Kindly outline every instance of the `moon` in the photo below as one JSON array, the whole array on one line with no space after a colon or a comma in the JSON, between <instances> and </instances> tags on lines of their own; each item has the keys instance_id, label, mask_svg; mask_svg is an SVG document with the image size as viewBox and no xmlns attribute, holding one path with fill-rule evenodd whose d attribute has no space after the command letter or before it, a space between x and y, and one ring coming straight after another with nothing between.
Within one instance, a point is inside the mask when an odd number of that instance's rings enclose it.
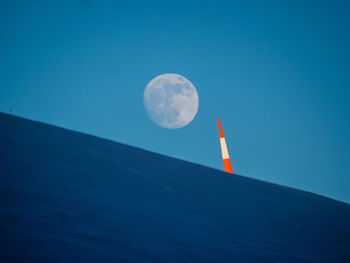
<instances>
[{"instance_id":1,"label":"moon","mask_svg":"<svg viewBox=\"0 0 350 263\"><path fill-rule=\"evenodd\" d=\"M145 89L143 99L145 108L148 115L152 121L163 128L174 129L182 128L190 123L194 118L197 113L199 104L199 99L197 91L193 84L189 80L182 76L177 74L163 74L156 77L149 82Z\"/></svg>"}]
</instances>

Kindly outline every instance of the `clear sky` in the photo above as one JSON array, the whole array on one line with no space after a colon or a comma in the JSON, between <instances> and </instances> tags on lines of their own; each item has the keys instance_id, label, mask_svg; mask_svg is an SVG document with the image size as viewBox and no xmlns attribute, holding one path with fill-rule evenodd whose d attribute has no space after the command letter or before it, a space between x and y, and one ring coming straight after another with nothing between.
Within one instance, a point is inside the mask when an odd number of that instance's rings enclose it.
<instances>
[{"instance_id":1,"label":"clear sky","mask_svg":"<svg viewBox=\"0 0 350 263\"><path fill-rule=\"evenodd\" d=\"M5 1L0 1L0 111L7 113L12 108L13 114L75 130L223 170L216 119L219 114L225 134L234 171L246 176L314 192L350 203L350 51L350 7L347 1L112 1ZM189 79L195 86L199 95L199 109L194 121L182 129L168 130L157 126L148 118L143 105L143 91L152 78L165 73L178 73Z\"/></svg>"}]
</instances>

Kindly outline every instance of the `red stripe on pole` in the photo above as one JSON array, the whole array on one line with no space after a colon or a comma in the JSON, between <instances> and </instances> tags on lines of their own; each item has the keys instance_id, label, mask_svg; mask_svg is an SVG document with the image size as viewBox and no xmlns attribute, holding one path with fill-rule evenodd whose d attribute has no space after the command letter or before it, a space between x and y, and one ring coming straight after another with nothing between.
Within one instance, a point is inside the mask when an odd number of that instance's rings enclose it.
<instances>
[{"instance_id":1,"label":"red stripe on pole","mask_svg":"<svg viewBox=\"0 0 350 263\"><path fill-rule=\"evenodd\" d=\"M220 138L224 138L224 136L222 128L220 122L218 115L217 117L218 125Z\"/></svg>"},{"instance_id":2,"label":"red stripe on pole","mask_svg":"<svg viewBox=\"0 0 350 263\"><path fill-rule=\"evenodd\" d=\"M230 159L223 159L224 166L225 172L233 174L233 170L231 164Z\"/></svg>"}]
</instances>

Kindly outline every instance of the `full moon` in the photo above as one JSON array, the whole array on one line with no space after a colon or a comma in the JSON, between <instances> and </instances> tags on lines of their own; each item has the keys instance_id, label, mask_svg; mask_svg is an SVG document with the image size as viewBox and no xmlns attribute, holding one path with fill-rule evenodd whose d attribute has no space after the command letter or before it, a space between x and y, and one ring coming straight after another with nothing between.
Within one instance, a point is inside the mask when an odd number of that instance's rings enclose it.
<instances>
[{"instance_id":1,"label":"full moon","mask_svg":"<svg viewBox=\"0 0 350 263\"><path fill-rule=\"evenodd\" d=\"M199 99L198 94L193 84L189 80L182 76L177 74L164 74L158 76L150 81L146 87L143 98L145 108L148 115L153 122L162 127L170 129L177 129L188 125L194 118L197 112L199 104Z\"/></svg>"}]
</instances>

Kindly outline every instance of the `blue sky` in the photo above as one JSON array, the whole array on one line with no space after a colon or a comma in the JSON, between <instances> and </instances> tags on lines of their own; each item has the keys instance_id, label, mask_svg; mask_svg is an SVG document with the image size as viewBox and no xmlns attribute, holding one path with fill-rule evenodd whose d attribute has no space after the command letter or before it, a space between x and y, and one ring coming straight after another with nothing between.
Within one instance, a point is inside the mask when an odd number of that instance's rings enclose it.
<instances>
[{"instance_id":1,"label":"blue sky","mask_svg":"<svg viewBox=\"0 0 350 263\"><path fill-rule=\"evenodd\" d=\"M349 103L350 89L350 7L346 1L266 1L92 1L0 1L0 111L7 112L12 108L13 114L75 130L219 169L223 169L220 151L216 115L220 116L227 142L234 171L246 176L314 192L350 203L350 108ZM165 73L182 74L196 86L199 96L199 109L194 121L182 129L169 130L158 127L148 118L143 105L143 92L148 82L156 76Z\"/></svg>"}]
</instances>

